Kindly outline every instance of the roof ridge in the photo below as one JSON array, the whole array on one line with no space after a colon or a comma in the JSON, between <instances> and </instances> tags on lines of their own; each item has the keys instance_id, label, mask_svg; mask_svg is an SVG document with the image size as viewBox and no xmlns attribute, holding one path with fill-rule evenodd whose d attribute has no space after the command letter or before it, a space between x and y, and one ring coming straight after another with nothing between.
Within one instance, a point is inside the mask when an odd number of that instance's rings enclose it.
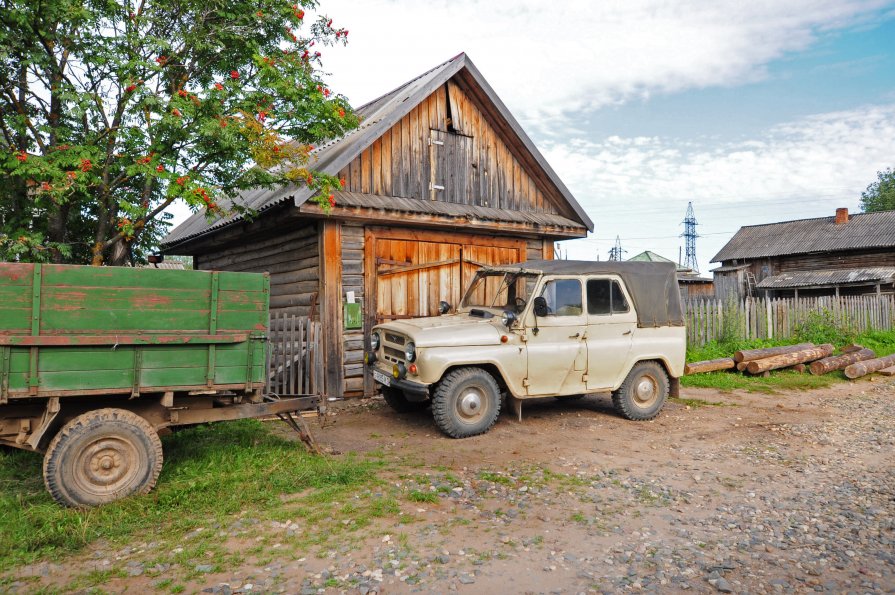
<instances>
[{"instance_id":1,"label":"roof ridge","mask_svg":"<svg viewBox=\"0 0 895 595\"><path fill-rule=\"evenodd\" d=\"M765 223L761 224L745 225L739 229L762 227L807 221L834 220L836 215L828 215L830 216L812 217ZM849 213L849 219L870 215L890 212L895 214L895 210L890 210L888 211L862 212L856 213Z\"/></svg>"},{"instance_id":2,"label":"roof ridge","mask_svg":"<svg viewBox=\"0 0 895 595\"><path fill-rule=\"evenodd\" d=\"M403 84L369 101L358 107L353 111L358 112L379 101L394 94L422 78L456 60L459 58L466 56L465 52L460 52L459 54L441 63L413 78L407 81Z\"/></svg>"}]
</instances>

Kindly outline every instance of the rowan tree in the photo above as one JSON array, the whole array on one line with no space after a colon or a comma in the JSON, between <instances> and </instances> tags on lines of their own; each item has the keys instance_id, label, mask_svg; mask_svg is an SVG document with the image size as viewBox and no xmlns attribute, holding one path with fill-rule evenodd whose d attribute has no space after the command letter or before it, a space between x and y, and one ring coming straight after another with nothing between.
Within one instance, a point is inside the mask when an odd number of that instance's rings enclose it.
<instances>
[{"instance_id":1,"label":"rowan tree","mask_svg":"<svg viewBox=\"0 0 895 595\"><path fill-rule=\"evenodd\" d=\"M245 209L234 199L241 190L291 183L309 184L316 190L315 199L327 209L339 180L313 171L313 145L345 133L359 123L345 98L327 88L321 62L321 47L347 41L348 32L320 13L316 0L0 0L0 226L0 258L123 265L152 247L167 228L168 208L178 200L211 216Z\"/></svg>"}]
</instances>

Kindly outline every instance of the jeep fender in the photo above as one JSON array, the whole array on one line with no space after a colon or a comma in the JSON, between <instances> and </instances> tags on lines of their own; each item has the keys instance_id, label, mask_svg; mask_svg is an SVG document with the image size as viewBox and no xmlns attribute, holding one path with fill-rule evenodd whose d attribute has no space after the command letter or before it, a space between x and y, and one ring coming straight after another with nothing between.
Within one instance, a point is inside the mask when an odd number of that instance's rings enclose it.
<instances>
[{"instance_id":1,"label":"jeep fender","mask_svg":"<svg viewBox=\"0 0 895 595\"><path fill-rule=\"evenodd\" d=\"M420 373L419 380L430 385L440 381L448 369L465 366L484 366L493 367L501 376L500 381L506 385L511 394L518 396L526 395L521 381L526 377L527 362L524 348L517 344L499 344L484 346L466 346L461 348L447 347L435 347L420 350L417 363Z\"/></svg>"}]
</instances>

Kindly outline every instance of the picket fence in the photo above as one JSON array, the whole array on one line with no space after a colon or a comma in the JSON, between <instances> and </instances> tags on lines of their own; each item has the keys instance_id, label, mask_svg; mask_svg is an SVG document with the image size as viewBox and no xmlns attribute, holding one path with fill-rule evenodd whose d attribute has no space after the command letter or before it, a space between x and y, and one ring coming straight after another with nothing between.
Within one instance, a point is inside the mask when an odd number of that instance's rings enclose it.
<instances>
[{"instance_id":1,"label":"picket fence","mask_svg":"<svg viewBox=\"0 0 895 595\"><path fill-rule=\"evenodd\" d=\"M700 346L723 337L742 339L791 339L797 330L813 313L821 315L841 328L857 333L873 330L892 330L895 319L895 295L867 295L862 296L783 298L746 298L742 299L694 298L684 300L685 317L689 346Z\"/></svg>"}]
</instances>

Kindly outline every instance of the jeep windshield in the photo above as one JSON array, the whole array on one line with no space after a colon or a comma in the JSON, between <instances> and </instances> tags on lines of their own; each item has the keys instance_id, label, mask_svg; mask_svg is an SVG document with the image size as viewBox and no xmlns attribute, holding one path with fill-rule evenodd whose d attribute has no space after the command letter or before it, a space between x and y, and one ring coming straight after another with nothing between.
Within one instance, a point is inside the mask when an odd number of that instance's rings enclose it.
<instances>
[{"instance_id":1,"label":"jeep windshield","mask_svg":"<svg viewBox=\"0 0 895 595\"><path fill-rule=\"evenodd\" d=\"M520 314L527 304L539 275L532 273L509 273L497 271L479 270L473 279L460 305L459 311L473 313L480 312L484 315L499 313L506 309Z\"/></svg>"}]
</instances>

